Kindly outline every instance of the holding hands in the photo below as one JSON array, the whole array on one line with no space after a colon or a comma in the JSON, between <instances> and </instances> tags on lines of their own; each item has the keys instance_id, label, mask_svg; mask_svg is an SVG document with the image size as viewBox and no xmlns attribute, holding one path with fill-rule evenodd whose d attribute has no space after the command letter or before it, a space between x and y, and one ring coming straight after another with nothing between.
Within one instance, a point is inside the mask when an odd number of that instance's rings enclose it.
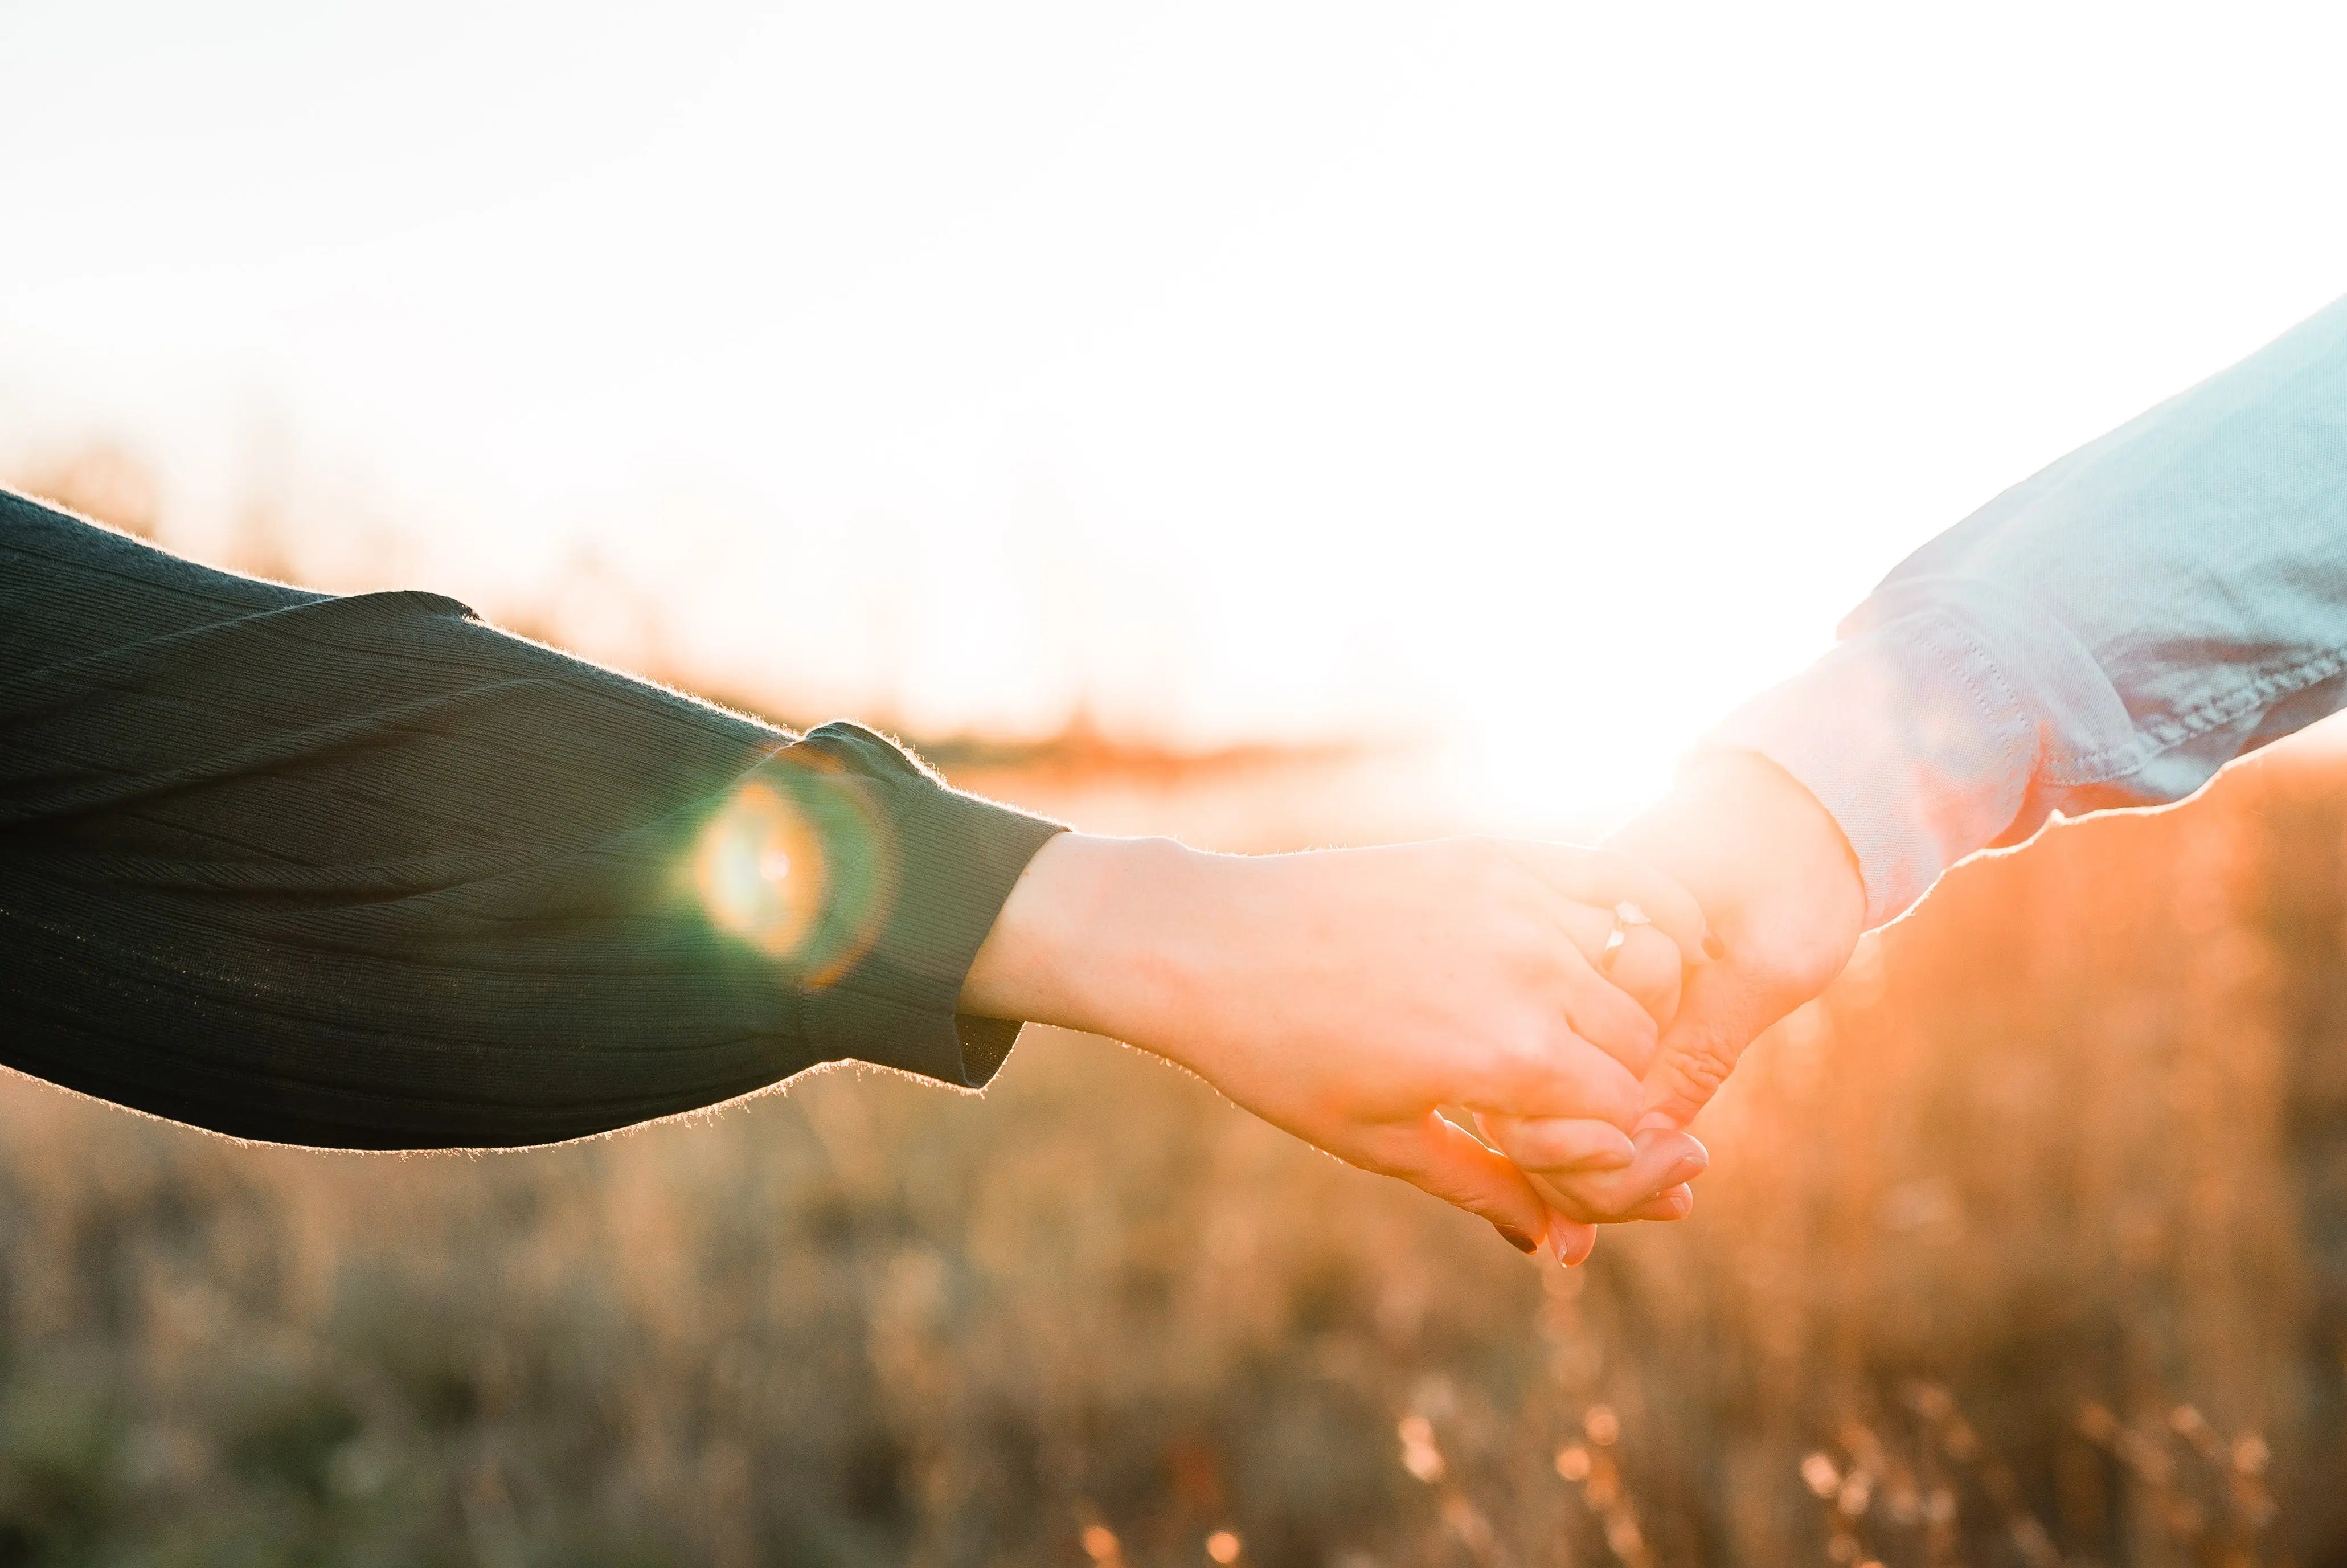
<instances>
[{"instance_id":1,"label":"holding hands","mask_svg":"<svg viewBox=\"0 0 2347 1568\"><path fill-rule=\"evenodd\" d=\"M965 980L964 1010L1061 1024L1123 1040L1193 1070L1245 1108L1356 1165L1403 1178L1490 1221L1516 1246L1578 1263L1594 1242L1594 1223L1683 1215L1693 1202L1684 1184L1706 1161L1702 1146L1677 1127L1650 1126L1648 1083L1678 1001L1683 969L1708 968L1703 910L1673 879L1616 853L1554 845L1471 839L1269 856L1205 855L1169 842L1066 835L1045 845L1012 894ZM1447 1106L1476 1122L1481 1140L1441 1112ZM1625 924L1615 910L1626 903L1652 923Z\"/></svg>"},{"instance_id":2,"label":"holding hands","mask_svg":"<svg viewBox=\"0 0 2347 1568\"><path fill-rule=\"evenodd\" d=\"M1642 1140L1679 1137L1729 1076L1744 1050L1758 1034L1824 989L1847 964L1864 923L1867 903L1856 860L1839 825L1812 794L1775 764L1754 753L1719 751L1688 764L1669 794L1611 837L1608 846L1672 878L1699 903L1722 949L1717 961L1689 968L1674 1012L1656 1014L1664 1025L1657 1051L1645 1072L1646 1106L1637 1136ZM1536 1184L1553 1210L1587 1220L1682 1217L1691 1210L1691 1193L1673 1192L1630 1210L1620 1186L1585 1173L1541 1173ZM1535 1123L1490 1125L1496 1143L1534 1172L1541 1133Z\"/></svg>"}]
</instances>

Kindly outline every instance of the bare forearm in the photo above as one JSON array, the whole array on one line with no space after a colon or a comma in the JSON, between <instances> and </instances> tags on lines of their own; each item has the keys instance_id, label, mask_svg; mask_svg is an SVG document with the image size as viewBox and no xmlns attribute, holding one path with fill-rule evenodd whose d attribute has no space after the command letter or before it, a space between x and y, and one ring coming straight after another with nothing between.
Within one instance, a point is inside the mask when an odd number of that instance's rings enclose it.
<instances>
[{"instance_id":1,"label":"bare forearm","mask_svg":"<svg viewBox=\"0 0 2347 1568\"><path fill-rule=\"evenodd\" d=\"M1060 836L1036 855L1001 909L963 985L963 1010L1056 1023L1122 1040L1196 1071L1242 1107L1360 1166L1405 1178L1488 1219L1528 1250L1544 1235L1560 1257L1586 1251L1586 1227L1559 1229L1522 1171L1439 1114L1440 1106L1581 1122L1564 1163L1606 1173L1606 1194L1583 1210L1622 1213L1674 1182L1692 1141L1629 1139L1645 1103L1639 1080L1679 988L1681 956L1704 951L1702 917L1683 888L1617 857L1571 846L1466 840L1267 856L1203 854L1163 840ZM1621 901L1638 902L1658 924L1636 928L1604 975L1594 967Z\"/></svg>"},{"instance_id":2,"label":"bare forearm","mask_svg":"<svg viewBox=\"0 0 2347 1568\"><path fill-rule=\"evenodd\" d=\"M1210 873L1205 857L1169 839L1108 837L1066 832L1043 846L1018 882L969 970L961 995L962 1010L981 1015L1021 1019L1097 1033L1147 1046L1162 1022L1195 997L1199 959L1184 940L1181 912L1194 902Z\"/></svg>"}]
</instances>

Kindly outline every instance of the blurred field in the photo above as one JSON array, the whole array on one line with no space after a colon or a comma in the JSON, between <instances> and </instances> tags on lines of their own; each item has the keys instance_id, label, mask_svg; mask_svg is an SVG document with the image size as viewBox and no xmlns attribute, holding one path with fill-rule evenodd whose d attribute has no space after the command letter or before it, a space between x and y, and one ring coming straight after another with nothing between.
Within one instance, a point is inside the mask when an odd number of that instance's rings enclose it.
<instances>
[{"instance_id":1,"label":"blurred field","mask_svg":"<svg viewBox=\"0 0 2347 1568\"><path fill-rule=\"evenodd\" d=\"M984 1100L843 1070L700 1120L539 1153L401 1160L240 1147L15 1080L0 1085L0 1563L553 1563L1454 1565L2347 1563L2347 774L2300 755L2248 768L2184 810L2061 829L2025 854L1960 871L1917 917L1869 942L1837 989L1764 1041L1704 1127L1717 1156L1693 1222L1609 1235L1590 1267L1567 1275L1527 1266L1480 1224L1305 1150L1157 1062L1095 1040L1031 1030ZM1122 828L1154 824L1258 846L1355 835L1362 821L1325 806L1328 761L1248 757L1187 773L1043 751L989 761L986 787Z\"/></svg>"}]
</instances>

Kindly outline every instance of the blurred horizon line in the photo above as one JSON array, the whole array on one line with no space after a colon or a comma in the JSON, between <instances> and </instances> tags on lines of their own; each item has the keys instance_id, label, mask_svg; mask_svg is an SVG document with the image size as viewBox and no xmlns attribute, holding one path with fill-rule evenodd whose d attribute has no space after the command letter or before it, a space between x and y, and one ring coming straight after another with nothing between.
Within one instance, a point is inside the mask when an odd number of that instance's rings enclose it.
<instances>
[{"instance_id":1,"label":"blurred horizon line","mask_svg":"<svg viewBox=\"0 0 2347 1568\"><path fill-rule=\"evenodd\" d=\"M569 553L533 595L475 614L503 630L799 734L833 719L847 719L899 740L936 768L1020 774L1046 784L1120 781L1170 786L1271 768L1342 764L1409 748L1363 734L1196 741L1111 722L1080 692L1057 723L1040 730L975 723L941 727L908 718L899 700L856 704L856 712L825 713L824 702L787 690L787 682L713 681L682 666L665 652L671 611L646 594L630 592L590 549ZM206 549L172 525L154 470L120 442L97 438L0 466L0 487L207 566L323 592L360 592L417 586L399 576L399 540L389 536L362 540L357 559L323 574L309 569L280 502L257 492L242 500L224 548ZM587 598L617 592L641 645L632 659L582 637L563 607L584 589Z\"/></svg>"}]
</instances>

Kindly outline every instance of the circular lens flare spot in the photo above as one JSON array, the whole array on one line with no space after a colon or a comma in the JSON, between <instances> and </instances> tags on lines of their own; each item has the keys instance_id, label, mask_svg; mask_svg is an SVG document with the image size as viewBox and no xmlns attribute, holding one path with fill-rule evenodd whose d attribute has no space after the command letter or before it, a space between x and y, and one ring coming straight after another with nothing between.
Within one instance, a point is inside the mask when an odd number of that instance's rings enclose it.
<instances>
[{"instance_id":1,"label":"circular lens flare spot","mask_svg":"<svg viewBox=\"0 0 2347 1568\"><path fill-rule=\"evenodd\" d=\"M776 958L799 957L815 929L823 908L825 860L821 841L793 804L764 784L745 785L703 828L695 858L695 881L704 907L716 925Z\"/></svg>"}]
</instances>

